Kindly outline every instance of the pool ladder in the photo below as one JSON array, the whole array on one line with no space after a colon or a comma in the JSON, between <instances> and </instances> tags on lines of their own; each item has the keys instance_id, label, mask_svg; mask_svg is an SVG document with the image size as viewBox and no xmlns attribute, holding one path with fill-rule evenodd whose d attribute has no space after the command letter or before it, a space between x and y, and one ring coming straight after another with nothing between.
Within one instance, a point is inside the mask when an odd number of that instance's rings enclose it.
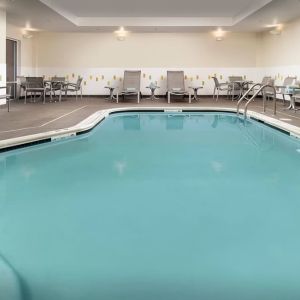
<instances>
[{"instance_id":1,"label":"pool ladder","mask_svg":"<svg viewBox=\"0 0 300 300\"><path fill-rule=\"evenodd\" d=\"M238 102L237 105L237 115L239 115L240 107L243 100L246 99L247 101L245 105L244 112L244 117L246 120L247 116L248 107L253 100L258 96L258 94L262 92L263 98L263 113L267 112L266 111L266 101L269 96L265 93L265 89L271 89L273 93L272 92L273 104L273 113L275 116L277 111L276 94L276 90L274 86L268 84L264 85L260 84L256 84L249 88L249 89L242 97ZM259 88L253 95L249 100L247 97L256 87L260 87Z\"/></svg>"}]
</instances>

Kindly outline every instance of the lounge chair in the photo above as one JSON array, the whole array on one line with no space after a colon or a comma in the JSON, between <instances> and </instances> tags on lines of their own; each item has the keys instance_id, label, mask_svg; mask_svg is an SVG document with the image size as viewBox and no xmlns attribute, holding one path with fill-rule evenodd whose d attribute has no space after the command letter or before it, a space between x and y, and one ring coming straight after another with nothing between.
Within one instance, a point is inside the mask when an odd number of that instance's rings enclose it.
<instances>
[{"instance_id":1,"label":"lounge chair","mask_svg":"<svg viewBox=\"0 0 300 300\"><path fill-rule=\"evenodd\" d=\"M141 91L140 92L141 78L141 71L124 71L123 89L119 92L117 88L116 97L116 102L119 103L119 96L123 96L123 99L125 96L129 96L136 95L137 97L137 103L140 103Z\"/></svg>"},{"instance_id":2,"label":"lounge chair","mask_svg":"<svg viewBox=\"0 0 300 300\"><path fill-rule=\"evenodd\" d=\"M178 96L184 96L188 95L189 99L189 103L191 103L191 91L187 91L185 88L184 76L184 72L182 71L167 71L167 93L168 103L170 104L171 95Z\"/></svg>"}]
</instances>

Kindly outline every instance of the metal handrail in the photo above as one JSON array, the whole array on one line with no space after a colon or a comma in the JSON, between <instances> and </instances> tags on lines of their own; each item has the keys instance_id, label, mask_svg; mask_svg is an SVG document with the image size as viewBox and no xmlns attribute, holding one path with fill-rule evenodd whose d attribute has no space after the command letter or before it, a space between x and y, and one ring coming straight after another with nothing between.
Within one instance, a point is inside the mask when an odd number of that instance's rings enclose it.
<instances>
[{"instance_id":1,"label":"metal handrail","mask_svg":"<svg viewBox=\"0 0 300 300\"><path fill-rule=\"evenodd\" d=\"M237 113L239 116L239 111L241 103L248 95L252 90L258 86L262 86L260 85L262 84L258 83L254 85L248 89L248 90L241 98L238 102L237 105Z\"/></svg>"},{"instance_id":2,"label":"metal handrail","mask_svg":"<svg viewBox=\"0 0 300 300\"><path fill-rule=\"evenodd\" d=\"M276 94L276 90L274 86L266 84L266 85L257 84L253 86L252 86L243 96L239 101L237 105L237 113L239 116L239 111L240 105L241 103L250 92L257 86L261 86L259 89L247 102L244 109L244 118L246 118L249 104L256 98L256 96L266 88L270 88L273 89L273 113L275 116L277 111ZM267 111L266 110L266 103L265 105L266 97L264 93L263 95L263 112Z\"/></svg>"}]
</instances>

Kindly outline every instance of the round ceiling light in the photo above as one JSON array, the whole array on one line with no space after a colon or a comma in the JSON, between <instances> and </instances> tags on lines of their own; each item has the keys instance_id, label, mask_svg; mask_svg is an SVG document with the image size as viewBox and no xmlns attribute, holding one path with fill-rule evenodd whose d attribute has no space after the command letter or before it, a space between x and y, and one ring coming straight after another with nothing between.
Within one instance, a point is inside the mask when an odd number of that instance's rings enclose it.
<instances>
[{"instance_id":1,"label":"round ceiling light","mask_svg":"<svg viewBox=\"0 0 300 300\"><path fill-rule=\"evenodd\" d=\"M124 41L126 38L128 34L128 31L125 30L124 27L120 27L119 30L118 30L114 32L116 36L119 41Z\"/></svg>"}]
</instances>

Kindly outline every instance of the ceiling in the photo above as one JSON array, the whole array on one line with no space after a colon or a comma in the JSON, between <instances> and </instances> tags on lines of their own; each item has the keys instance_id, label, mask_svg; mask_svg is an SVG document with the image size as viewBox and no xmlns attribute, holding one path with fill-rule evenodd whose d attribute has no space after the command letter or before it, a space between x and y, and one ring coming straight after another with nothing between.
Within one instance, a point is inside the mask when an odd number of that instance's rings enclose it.
<instances>
[{"instance_id":1,"label":"ceiling","mask_svg":"<svg viewBox=\"0 0 300 300\"><path fill-rule=\"evenodd\" d=\"M109 32L120 26L124 26L132 31L141 32L193 32L208 31L220 27L230 31L261 31L266 30L266 25L278 23L286 23L300 16L300 0L172 0L47 0L0 0L0 7L6 9L8 22L23 28L45 31L75 31L88 32L92 31Z\"/></svg>"},{"instance_id":2,"label":"ceiling","mask_svg":"<svg viewBox=\"0 0 300 300\"><path fill-rule=\"evenodd\" d=\"M40 1L59 12L67 12L75 17L91 18L100 17L221 17L232 18L248 11L252 7L259 8L271 1L271 0L264 1L260 0L225 0L227 1L213 0L208 1L206 0L150 0L103 0L99 1L95 0L76 1L72 0L42 0Z\"/></svg>"}]
</instances>

